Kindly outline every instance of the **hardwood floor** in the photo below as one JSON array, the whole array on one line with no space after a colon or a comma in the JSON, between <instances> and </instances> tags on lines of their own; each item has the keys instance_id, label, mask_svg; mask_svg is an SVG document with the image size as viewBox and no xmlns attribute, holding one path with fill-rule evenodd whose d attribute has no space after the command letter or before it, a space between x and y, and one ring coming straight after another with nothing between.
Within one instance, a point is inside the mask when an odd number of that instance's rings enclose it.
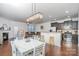
<instances>
[{"instance_id":1,"label":"hardwood floor","mask_svg":"<svg viewBox=\"0 0 79 59\"><path fill-rule=\"evenodd\" d=\"M7 41L5 41L3 45L0 46L0 56L11 56L12 55L11 52L11 46L9 42Z\"/></svg>"},{"instance_id":2,"label":"hardwood floor","mask_svg":"<svg viewBox=\"0 0 79 59\"><path fill-rule=\"evenodd\" d=\"M75 45L71 46L73 47L68 47L64 44L65 45L61 45L61 47L54 46L50 45L47 44L46 52L46 56L75 56L79 55L78 52L78 47Z\"/></svg>"},{"instance_id":3,"label":"hardwood floor","mask_svg":"<svg viewBox=\"0 0 79 59\"><path fill-rule=\"evenodd\" d=\"M78 56L79 54L78 55L79 50L78 52L78 48L77 44L73 44L71 45L73 46L69 47L63 42L62 41L61 47L54 46L47 44L46 43L45 54L47 56ZM5 45L0 46L0 56L11 56L12 55L11 50L11 46L9 42L7 41L3 44Z\"/></svg>"}]
</instances>

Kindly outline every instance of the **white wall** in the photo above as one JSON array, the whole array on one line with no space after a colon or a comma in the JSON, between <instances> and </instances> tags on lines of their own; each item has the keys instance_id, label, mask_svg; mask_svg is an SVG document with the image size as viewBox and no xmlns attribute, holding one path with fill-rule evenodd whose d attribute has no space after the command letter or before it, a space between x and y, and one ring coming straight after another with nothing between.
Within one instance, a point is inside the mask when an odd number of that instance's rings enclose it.
<instances>
[{"instance_id":1,"label":"white wall","mask_svg":"<svg viewBox=\"0 0 79 59\"><path fill-rule=\"evenodd\" d=\"M39 24L36 25L36 31L41 32L49 32L50 29L52 29L52 30L56 28L51 27L51 23L57 22L61 23L67 20L72 20L69 18L67 19L66 19L55 21L51 21ZM72 18L73 21L77 20L79 18ZM43 25L44 29L41 30L40 26Z\"/></svg>"},{"instance_id":2,"label":"white wall","mask_svg":"<svg viewBox=\"0 0 79 59\"><path fill-rule=\"evenodd\" d=\"M42 31L40 32L48 32L50 28L50 22L46 23L48 22L40 24L38 24L36 26L36 31L38 32ZM43 24L43 29L41 31L41 28L40 28Z\"/></svg>"},{"instance_id":3,"label":"white wall","mask_svg":"<svg viewBox=\"0 0 79 59\"><path fill-rule=\"evenodd\" d=\"M78 15L78 47L79 45L79 13Z\"/></svg>"},{"instance_id":4,"label":"white wall","mask_svg":"<svg viewBox=\"0 0 79 59\"><path fill-rule=\"evenodd\" d=\"M27 31L27 25L25 23L17 22L10 20L9 20L5 18L0 17L0 26L3 26L1 25L6 24L11 27L11 31L7 31L9 32L9 38L15 37L14 31L14 27L17 26L18 26L18 29L23 29Z\"/></svg>"},{"instance_id":5,"label":"white wall","mask_svg":"<svg viewBox=\"0 0 79 59\"><path fill-rule=\"evenodd\" d=\"M78 47L79 45L79 17L78 19Z\"/></svg>"}]
</instances>

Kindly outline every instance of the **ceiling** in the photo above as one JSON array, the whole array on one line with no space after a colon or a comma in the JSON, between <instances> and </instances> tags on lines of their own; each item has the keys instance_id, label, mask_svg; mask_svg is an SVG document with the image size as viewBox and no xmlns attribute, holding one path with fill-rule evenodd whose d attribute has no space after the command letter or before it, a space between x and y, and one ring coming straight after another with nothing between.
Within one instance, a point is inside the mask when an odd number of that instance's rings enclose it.
<instances>
[{"instance_id":1,"label":"ceiling","mask_svg":"<svg viewBox=\"0 0 79 59\"><path fill-rule=\"evenodd\" d=\"M43 19L39 20L36 20L31 23L40 23L48 21L53 21L63 19L69 17L67 16L72 17L74 17L72 16L76 17L78 13L79 7L79 3L34 3L36 4L32 3L23 3L17 4L19 3L15 4L17 3L14 4L10 3L12 4L8 3L10 4L6 3L0 3L0 17L2 17L12 20L22 22L26 22L26 19L33 14L33 13L35 9L36 14L37 12L41 12L43 16Z\"/></svg>"}]
</instances>

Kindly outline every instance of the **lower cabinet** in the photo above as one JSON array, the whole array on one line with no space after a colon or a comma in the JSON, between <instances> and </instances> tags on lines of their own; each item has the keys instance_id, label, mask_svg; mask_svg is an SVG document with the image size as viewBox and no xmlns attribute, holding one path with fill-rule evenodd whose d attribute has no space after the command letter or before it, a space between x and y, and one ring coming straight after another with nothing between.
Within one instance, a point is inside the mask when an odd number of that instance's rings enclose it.
<instances>
[{"instance_id":1,"label":"lower cabinet","mask_svg":"<svg viewBox=\"0 0 79 59\"><path fill-rule=\"evenodd\" d=\"M41 36L43 36L46 43L54 45L60 47L61 45L61 38L62 40L61 33L59 32L50 32L52 33L48 32L43 32L42 31Z\"/></svg>"}]
</instances>

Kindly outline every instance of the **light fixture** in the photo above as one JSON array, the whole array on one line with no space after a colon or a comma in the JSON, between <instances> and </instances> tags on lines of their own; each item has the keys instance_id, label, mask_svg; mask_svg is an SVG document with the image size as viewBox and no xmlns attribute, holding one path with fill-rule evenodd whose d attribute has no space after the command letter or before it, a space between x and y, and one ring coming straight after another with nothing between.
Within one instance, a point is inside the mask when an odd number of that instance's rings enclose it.
<instances>
[{"instance_id":1,"label":"light fixture","mask_svg":"<svg viewBox=\"0 0 79 59\"><path fill-rule=\"evenodd\" d=\"M66 16L69 18L70 18L70 16Z\"/></svg>"},{"instance_id":2,"label":"light fixture","mask_svg":"<svg viewBox=\"0 0 79 59\"><path fill-rule=\"evenodd\" d=\"M48 16L51 21L51 19L56 20L58 19L52 19L54 18L52 16Z\"/></svg>"},{"instance_id":3,"label":"light fixture","mask_svg":"<svg viewBox=\"0 0 79 59\"><path fill-rule=\"evenodd\" d=\"M53 19L56 20L58 19Z\"/></svg>"},{"instance_id":4,"label":"light fixture","mask_svg":"<svg viewBox=\"0 0 79 59\"><path fill-rule=\"evenodd\" d=\"M18 3L14 2L16 3L13 2L9 3L5 3L14 7L21 7L25 4L23 3Z\"/></svg>"},{"instance_id":5,"label":"light fixture","mask_svg":"<svg viewBox=\"0 0 79 59\"><path fill-rule=\"evenodd\" d=\"M36 5L35 3L32 3L32 16L31 16L26 19L26 23L31 23L32 21L39 20L43 18L43 16L41 12L37 12L36 8L37 10Z\"/></svg>"},{"instance_id":6,"label":"light fixture","mask_svg":"<svg viewBox=\"0 0 79 59\"><path fill-rule=\"evenodd\" d=\"M11 3L10 5L14 6L15 7L19 7L23 4L19 3Z\"/></svg>"},{"instance_id":7,"label":"light fixture","mask_svg":"<svg viewBox=\"0 0 79 59\"><path fill-rule=\"evenodd\" d=\"M65 11L65 13L69 13L69 11Z\"/></svg>"},{"instance_id":8,"label":"light fixture","mask_svg":"<svg viewBox=\"0 0 79 59\"><path fill-rule=\"evenodd\" d=\"M53 16L48 16L50 18Z\"/></svg>"},{"instance_id":9,"label":"light fixture","mask_svg":"<svg viewBox=\"0 0 79 59\"><path fill-rule=\"evenodd\" d=\"M31 22L35 20L38 20L43 18L43 16L40 12L38 13L37 13L26 19L26 22Z\"/></svg>"}]
</instances>

